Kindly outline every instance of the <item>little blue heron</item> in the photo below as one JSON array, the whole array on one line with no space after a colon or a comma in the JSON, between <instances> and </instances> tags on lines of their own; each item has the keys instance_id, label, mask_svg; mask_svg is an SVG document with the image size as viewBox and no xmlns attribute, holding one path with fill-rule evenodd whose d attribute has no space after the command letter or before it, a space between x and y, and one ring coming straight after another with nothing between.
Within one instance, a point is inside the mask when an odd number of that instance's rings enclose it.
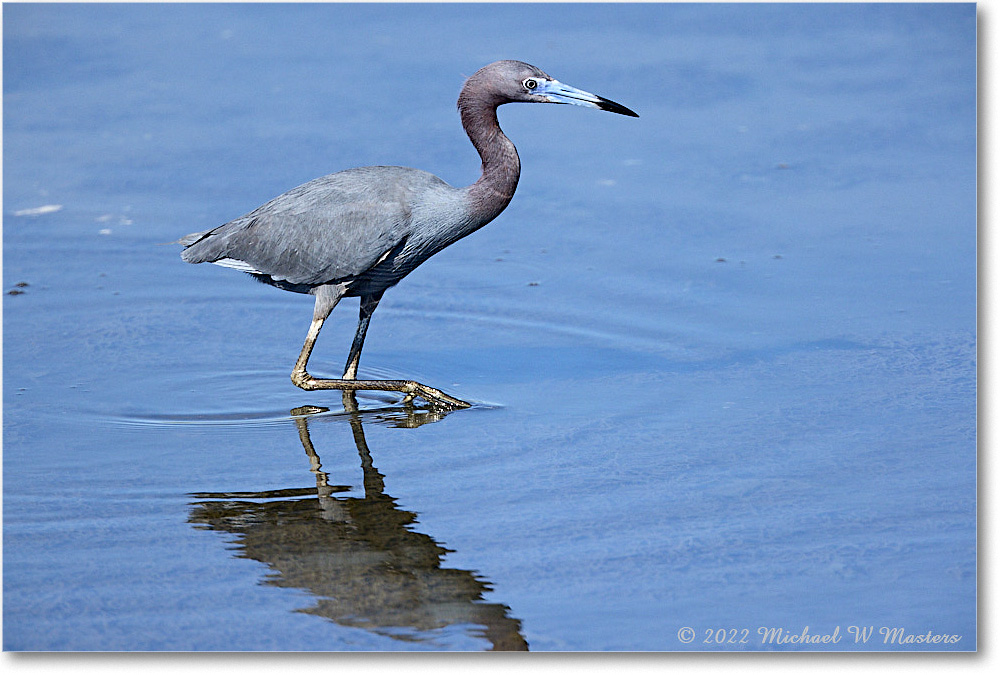
<instances>
[{"instance_id":1,"label":"little blue heron","mask_svg":"<svg viewBox=\"0 0 1000 675\"><path fill-rule=\"evenodd\" d=\"M561 83L528 63L504 59L481 68L466 81L457 100L463 126L482 159L482 176L471 186L456 189L430 173L408 167L376 166L350 169L312 180L279 196L247 214L215 228L182 237L182 259L190 263L209 262L247 272L260 281L282 289L316 296L312 322L291 376L293 383L306 390L385 390L406 393L405 402L419 396L432 405L468 408L469 404L432 387L408 380L356 380L360 355L371 316L385 292L432 255L489 223L503 211L513 197L520 175L520 162L514 146L498 126L497 106L511 102L562 103L586 106L638 118L637 114L623 105ZM307 372L307 363L324 321L343 297L360 297L360 319L342 379L316 379Z\"/></svg>"}]
</instances>

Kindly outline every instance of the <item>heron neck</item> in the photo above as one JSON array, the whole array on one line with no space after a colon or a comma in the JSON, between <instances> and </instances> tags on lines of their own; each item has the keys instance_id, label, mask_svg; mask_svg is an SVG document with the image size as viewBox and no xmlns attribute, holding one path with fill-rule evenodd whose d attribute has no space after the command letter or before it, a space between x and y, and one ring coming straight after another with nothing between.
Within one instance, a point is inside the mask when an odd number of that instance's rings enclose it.
<instances>
[{"instance_id":1,"label":"heron neck","mask_svg":"<svg viewBox=\"0 0 1000 675\"><path fill-rule=\"evenodd\" d=\"M482 160L482 175L467 191L475 214L484 224L501 213L511 201L517 186L520 172L520 161L514 145L504 134L499 125L496 112L497 104L489 103L469 103L460 97L459 104L464 128Z\"/></svg>"}]
</instances>

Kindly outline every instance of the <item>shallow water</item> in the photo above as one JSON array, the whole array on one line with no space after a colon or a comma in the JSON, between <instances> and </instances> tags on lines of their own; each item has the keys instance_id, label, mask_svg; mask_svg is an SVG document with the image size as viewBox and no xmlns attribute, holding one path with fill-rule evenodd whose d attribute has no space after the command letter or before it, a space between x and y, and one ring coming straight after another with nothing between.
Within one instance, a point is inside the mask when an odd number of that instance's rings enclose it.
<instances>
[{"instance_id":1,"label":"shallow water","mask_svg":"<svg viewBox=\"0 0 1000 675\"><path fill-rule=\"evenodd\" d=\"M4 649L12 650L613 650L976 649L976 375L975 10L973 5L805 6L460 6L4 5ZM453 101L465 75L496 58L526 59L566 82L617 100L641 113L638 120L567 106L505 106L499 115L524 164L518 195L496 222L436 256L387 294L372 323L360 370L363 377L416 378L476 404L446 416L387 394L358 395L358 409L346 409L338 392L300 392L287 379L312 313L310 298L259 285L233 270L183 264L167 241L221 223L314 176L361 164L412 164L459 185L475 180L479 163L459 124ZM356 305L344 302L325 327L311 365L319 376L339 376L354 328ZM886 644L881 628L961 637L953 642ZM806 644L765 638L760 628L800 635L839 635L840 642ZM856 641L851 626L873 629L869 641Z\"/></svg>"}]
</instances>

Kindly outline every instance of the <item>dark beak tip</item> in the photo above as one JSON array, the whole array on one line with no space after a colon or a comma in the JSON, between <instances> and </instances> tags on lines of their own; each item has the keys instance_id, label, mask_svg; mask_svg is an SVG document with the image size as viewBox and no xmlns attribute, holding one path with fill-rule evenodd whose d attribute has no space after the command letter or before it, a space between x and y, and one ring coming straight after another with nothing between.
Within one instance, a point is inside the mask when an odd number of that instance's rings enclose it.
<instances>
[{"instance_id":1,"label":"dark beak tip","mask_svg":"<svg viewBox=\"0 0 1000 675\"><path fill-rule=\"evenodd\" d=\"M603 110L631 117L638 118L639 114L624 106L619 105L615 104L617 105L613 107L603 107Z\"/></svg>"},{"instance_id":2,"label":"dark beak tip","mask_svg":"<svg viewBox=\"0 0 1000 675\"><path fill-rule=\"evenodd\" d=\"M598 97L600 100L599 106L602 110L628 116L638 118L638 114L630 109L622 105L608 99L602 97Z\"/></svg>"}]
</instances>

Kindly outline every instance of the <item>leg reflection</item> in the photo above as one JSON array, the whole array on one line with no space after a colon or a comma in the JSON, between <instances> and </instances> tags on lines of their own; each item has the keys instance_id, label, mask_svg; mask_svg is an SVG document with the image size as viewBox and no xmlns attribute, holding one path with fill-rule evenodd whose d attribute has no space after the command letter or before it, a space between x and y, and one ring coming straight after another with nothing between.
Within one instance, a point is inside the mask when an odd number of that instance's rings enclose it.
<instances>
[{"instance_id":1,"label":"leg reflection","mask_svg":"<svg viewBox=\"0 0 1000 675\"><path fill-rule=\"evenodd\" d=\"M316 599L315 605L297 611L324 617L340 625L366 629L398 640L436 642L440 631L450 626L470 625L469 634L488 640L493 650L527 650L528 646L521 633L520 621L511 617L507 606L483 601L490 587L472 571L442 568L442 557L449 551L428 535L412 530L417 514L399 508L395 499L385 493L385 478L374 465L364 434L363 417L351 392L344 392L345 409L363 470L364 496L349 496L350 487L331 484L314 446L309 429L311 408L292 411L300 439L316 479L316 489L194 495L201 500L193 505L190 522L238 535L239 557L253 558L269 566L272 572L265 580L270 585L308 590ZM403 421L402 426L430 421L420 414L420 420ZM324 417L323 421L334 422L340 417Z\"/></svg>"}]
</instances>

